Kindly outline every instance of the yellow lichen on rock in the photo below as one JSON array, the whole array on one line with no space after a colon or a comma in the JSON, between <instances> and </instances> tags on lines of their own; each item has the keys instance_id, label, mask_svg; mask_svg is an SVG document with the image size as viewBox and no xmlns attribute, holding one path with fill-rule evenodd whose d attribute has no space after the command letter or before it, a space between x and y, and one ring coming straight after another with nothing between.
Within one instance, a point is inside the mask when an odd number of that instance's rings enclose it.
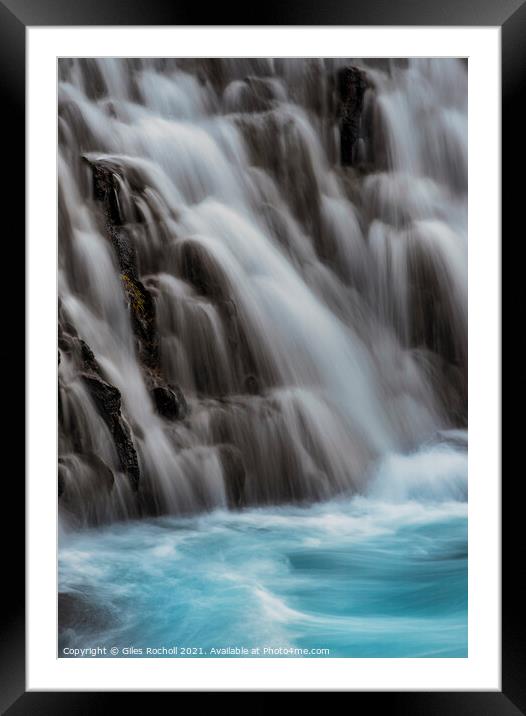
<instances>
[{"instance_id":1,"label":"yellow lichen on rock","mask_svg":"<svg viewBox=\"0 0 526 716\"><path fill-rule=\"evenodd\" d=\"M141 293L136 284L126 273L121 273L121 278L127 294L132 305L133 310L137 312L144 313L145 305L144 298Z\"/></svg>"}]
</instances>

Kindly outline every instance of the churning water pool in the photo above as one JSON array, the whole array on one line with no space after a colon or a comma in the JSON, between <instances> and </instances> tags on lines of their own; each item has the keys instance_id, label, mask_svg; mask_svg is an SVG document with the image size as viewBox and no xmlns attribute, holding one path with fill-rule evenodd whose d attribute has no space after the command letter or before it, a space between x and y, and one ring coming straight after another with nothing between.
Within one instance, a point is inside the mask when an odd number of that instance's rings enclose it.
<instances>
[{"instance_id":1,"label":"churning water pool","mask_svg":"<svg viewBox=\"0 0 526 716\"><path fill-rule=\"evenodd\" d=\"M117 656L210 656L467 657L467 452L448 446L437 446L410 456L394 456L383 463L368 495L336 500L308 507L277 507L236 512L218 511L190 518L167 517L118 524L62 535L59 562L60 656L81 655L74 650L95 647L118 650Z\"/></svg>"}]
</instances>

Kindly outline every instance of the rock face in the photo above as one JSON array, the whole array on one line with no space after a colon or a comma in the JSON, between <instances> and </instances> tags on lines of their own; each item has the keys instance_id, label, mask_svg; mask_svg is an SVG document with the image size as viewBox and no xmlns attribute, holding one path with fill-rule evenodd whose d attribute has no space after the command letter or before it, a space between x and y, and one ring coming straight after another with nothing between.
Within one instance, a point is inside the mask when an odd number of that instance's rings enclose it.
<instances>
[{"instance_id":1,"label":"rock face","mask_svg":"<svg viewBox=\"0 0 526 716\"><path fill-rule=\"evenodd\" d=\"M119 390L105 380L99 364L91 348L78 334L74 326L66 320L61 306L59 303L59 326L58 330L59 362L61 351L65 354L75 367L78 376L88 391L100 415L110 431L122 470L130 479L132 486L137 489L140 473L138 458L129 428L121 412L121 395ZM82 455L82 459L95 472L108 477L108 484L113 484L113 474L108 466L97 456L92 453L87 453L82 446L82 436L76 436L70 425L68 437L73 440L75 451ZM64 491L66 486L64 478L66 463L62 456L59 460L59 497ZM59 375L59 398L58 409L60 426L63 420L63 409L61 397L63 385ZM111 477L106 475L109 470Z\"/></svg>"},{"instance_id":2,"label":"rock face","mask_svg":"<svg viewBox=\"0 0 526 716\"><path fill-rule=\"evenodd\" d=\"M256 376L250 374L245 377L244 384L245 389L248 394L255 395L259 394L260 390L258 380Z\"/></svg>"},{"instance_id":3,"label":"rock face","mask_svg":"<svg viewBox=\"0 0 526 716\"><path fill-rule=\"evenodd\" d=\"M64 494L67 502L71 490L75 493L77 485L71 483L79 480L79 473L88 474L91 487L96 494L110 493L115 483L115 477L111 468L96 454L91 451L86 452L79 452L73 455L58 458L58 497L60 498Z\"/></svg>"},{"instance_id":4,"label":"rock face","mask_svg":"<svg viewBox=\"0 0 526 716\"><path fill-rule=\"evenodd\" d=\"M140 472L137 454L131 438L130 431L121 414L121 395L119 390L98 376L91 374L83 374L82 379L95 403L100 414L109 429L114 441L115 446L122 469L129 477L135 489L137 488L140 476Z\"/></svg>"},{"instance_id":5,"label":"rock face","mask_svg":"<svg viewBox=\"0 0 526 716\"><path fill-rule=\"evenodd\" d=\"M342 165L347 166L354 165L355 146L360 135L360 129L365 93L370 85L364 72L356 67L352 66L343 68L338 72L338 91L340 99L340 153Z\"/></svg>"},{"instance_id":6,"label":"rock face","mask_svg":"<svg viewBox=\"0 0 526 716\"><path fill-rule=\"evenodd\" d=\"M85 63L89 82L82 82L82 62L62 77L59 134L63 159L59 187L59 233L64 309L59 328L59 487L63 511L92 525L113 519L206 509L322 499L346 489L357 491L383 442L405 445L435 420L434 392L456 424L461 423L467 403L465 361L455 331L440 263L419 255L407 259L399 236L428 203L435 216L435 190L420 181L404 188L402 172L391 172L393 108L383 93L399 85L390 61L341 60L207 60L124 62L118 74L96 60ZM363 367L344 346L354 341L347 328L363 343ZM353 398L355 381L372 406L365 414ZM173 126L180 105L195 121ZM142 94L135 106L132 85ZM386 229L373 235L375 220Z\"/></svg>"},{"instance_id":7,"label":"rock face","mask_svg":"<svg viewBox=\"0 0 526 716\"><path fill-rule=\"evenodd\" d=\"M58 492L58 499L62 496L66 487L67 479L67 472L64 465L64 461L62 457L58 457L58 480L57 484Z\"/></svg>"},{"instance_id":8,"label":"rock face","mask_svg":"<svg viewBox=\"0 0 526 716\"><path fill-rule=\"evenodd\" d=\"M151 293L140 280L136 254L129 228L125 224L120 198L120 185L124 178L118 165L111 162L84 157L92 172L94 198L100 203L105 234L113 248L119 265L121 282L129 309L132 328L137 342L137 353L152 400L159 415L168 420L183 420L188 413L188 406L180 387L165 383L160 374L159 347L155 302ZM91 348L78 334L74 326L68 320L59 304L59 365L64 355L73 366L111 435L120 468L128 477L134 490L138 489L141 474L138 455L130 428L122 410L120 390L108 382ZM82 441L82 427L70 422L64 429L68 435L69 442L64 455L59 461L59 496L66 493L70 474L75 473L75 467L68 463L68 451L72 448L80 461L80 470L87 468L101 477L103 485L114 486L113 471L102 461L87 453ZM63 420L64 408L61 398L64 386L59 376L59 420ZM202 279L199 262L189 261L189 267ZM140 186L140 176L126 177L136 188Z\"/></svg>"},{"instance_id":9,"label":"rock face","mask_svg":"<svg viewBox=\"0 0 526 716\"><path fill-rule=\"evenodd\" d=\"M159 365L159 348L156 323L155 303L149 291L140 280L138 275L136 253L132 245L123 220L119 199L118 179L113 167L102 162L98 162L84 157L92 170L95 199L101 203L105 220L106 233L114 248L120 267L122 284L127 298L134 332L137 340L139 357L144 365L151 369L157 369Z\"/></svg>"},{"instance_id":10,"label":"rock face","mask_svg":"<svg viewBox=\"0 0 526 716\"><path fill-rule=\"evenodd\" d=\"M238 448L230 444L219 445L219 452L221 460L228 502L230 508L240 508L244 502L244 494L246 477L246 473L241 452Z\"/></svg>"},{"instance_id":11,"label":"rock face","mask_svg":"<svg viewBox=\"0 0 526 716\"><path fill-rule=\"evenodd\" d=\"M207 298L215 300L224 300L229 294L227 280L214 260L204 247L192 241L184 241L180 244L178 257L182 277L195 287L196 291Z\"/></svg>"},{"instance_id":12,"label":"rock face","mask_svg":"<svg viewBox=\"0 0 526 716\"><path fill-rule=\"evenodd\" d=\"M151 395L155 406L159 414L170 420L177 420L184 419L188 413L188 407L181 389L177 386L156 386L151 390Z\"/></svg>"},{"instance_id":13,"label":"rock face","mask_svg":"<svg viewBox=\"0 0 526 716\"><path fill-rule=\"evenodd\" d=\"M58 592L58 599L59 633L59 648L63 648L74 642L75 629L83 626L89 629L97 628L102 629L108 628L112 623L114 618L110 608L99 603L95 604L90 602L86 596L80 593L74 592Z\"/></svg>"},{"instance_id":14,"label":"rock face","mask_svg":"<svg viewBox=\"0 0 526 716\"><path fill-rule=\"evenodd\" d=\"M121 277L128 300L134 333L138 339L140 357L143 363L150 368L154 369L158 367L159 361L159 349L155 318L155 306L152 296L139 279L132 273L123 272Z\"/></svg>"}]
</instances>

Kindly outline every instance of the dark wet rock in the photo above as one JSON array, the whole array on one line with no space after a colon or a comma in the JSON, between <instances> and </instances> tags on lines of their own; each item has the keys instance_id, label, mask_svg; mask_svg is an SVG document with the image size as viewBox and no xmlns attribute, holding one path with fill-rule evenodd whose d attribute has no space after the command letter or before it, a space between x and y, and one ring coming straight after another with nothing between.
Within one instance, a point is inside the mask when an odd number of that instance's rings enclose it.
<instances>
[{"instance_id":1,"label":"dark wet rock","mask_svg":"<svg viewBox=\"0 0 526 716\"><path fill-rule=\"evenodd\" d=\"M257 115L240 115L234 119L244 137L250 152L251 160L256 167L262 167L271 174L291 206L297 220L303 225L318 245L321 233L320 204L321 189L318 185L317 175L309 145L296 118L282 109L278 109ZM280 137L280 142L276 141L276 137Z\"/></svg>"},{"instance_id":2,"label":"dark wet rock","mask_svg":"<svg viewBox=\"0 0 526 716\"><path fill-rule=\"evenodd\" d=\"M66 320L63 323L63 328L65 332L74 337L78 337L78 333L75 327L70 321Z\"/></svg>"},{"instance_id":3,"label":"dark wet rock","mask_svg":"<svg viewBox=\"0 0 526 716\"><path fill-rule=\"evenodd\" d=\"M178 249L178 259L182 278L194 286L197 292L206 297L218 300L228 299L228 283L226 278L215 260L203 246L193 241L188 240L180 243Z\"/></svg>"},{"instance_id":4,"label":"dark wet rock","mask_svg":"<svg viewBox=\"0 0 526 716\"><path fill-rule=\"evenodd\" d=\"M364 71L354 66L339 69L337 80L340 103L340 153L342 165L353 165L356 152L356 146L360 133L365 92L369 88L370 84Z\"/></svg>"},{"instance_id":5,"label":"dark wet rock","mask_svg":"<svg viewBox=\"0 0 526 716\"><path fill-rule=\"evenodd\" d=\"M58 329L58 344L59 350L58 363L61 364L61 351L70 357L74 359L75 363L80 370L88 372L92 372L100 376L101 370L93 352L85 340L79 337L75 327L65 322L59 322Z\"/></svg>"},{"instance_id":6,"label":"dark wet rock","mask_svg":"<svg viewBox=\"0 0 526 716\"><path fill-rule=\"evenodd\" d=\"M75 101L65 100L59 97L58 106L59 113L58 124L58 139L60 145L67 145L74 142L83 151L88 151L96 146L100 142L94 135L79 106Z\"/></svg>"},{"instance_id":7,"label":"dark wet rock","mask_svg":"<svg viewBox=\"0 0 526 716\"><path fill-rule=\"evenodd\" d=\"M110 609L101 605L91 602L87 596L74 592L58 592L58 620L59 632L64 636L63 632L77 628L92 630L100 630L108 627L112 621L112 617Z\"/></svg>"},{"instance_id":8,"label":"dark wet rock","mask_svg":"<svg viewBox=\"0 0 526 716\"><path fill-rule=\"evenodd\" d=\"M457 325L458 319L447 288L447 268L440 259L423 245L416 237L411 240L411 250L409 254L409 266L411 285L410 304L412 308L412 327L411 344L417 346L424 346L437 354L449 365L458 366L467 373L467 351L465 343L460 337L462 334Z\"/></svg>"},{"instance_id":9,"label":"dark wet rock","mask_svg":"<svg viewBox=\"0 0 526 716\"><path fill-rule=\"evenodd\" d=\"M64 461L64 457L58 457L58 475L57 479L58 495L59 499L61 497L64 491L67 480L67 470Z\"/></svg>"},{"instance_id":10,"label":"dark wet rock","mask_svg":"<svg viewBox=\"0 0 526 716\"><path fill-rule=\"evenodd\" d=\"M185 418L188 413L188 407L181 389L177 386L155 386L151 392L152 398L159 414L170 420L180 420Z\"/></svg>"},{"instance_id":11,"label":"dark wet rock","mask_svg":"<svg viewBox=\"0 0 526 716\"><path fill-rule=\"evenodd\" d=\"M58 459L58 497L61 498L64 494L67 501L70 486L73 486L74 492L80 485L71 484L78 481L83 482L82 476L87 477L91 489L98 494L111 491L113 487L115 479L114 474L112 470L105 461L92 451L88 451L83 453L79 452L73 455L60 456Z\"/></svg>"},{"instance_id":12,"label":"dark wet rock","mask_svg":"<svg viewBox=\"0 0 526 716\"><path fill-rule=\"evenodd\" d=\"M137 454L131 436L130 430L121 413L121 395L119 390L96 375L83 373L82 378L100 414L107 426L113 438L120 464L123 470L129 477L133 486L137 488L140 472Z\"/></svg>"},{"instance_id":13,"label":"dark wet rock","mask_svg":"<svg viewBox=\"0 0 526 716\"><path fill-rule=\"evenodd\" d=\"M87 58L82 62L77 64L83 76L86 93L90 98L96 100L104 96L107 92L107 86L98 62L96 58Z\"/></svg>"},{"instance_id":14,"label":"dark wet rock","mask_svg":"<svg viewBox=\"0 0 526 716\"><path fill-rule=\"evenodd\" d=\"M122 224L123 220L118 193L118 185L117 176L113 170L103 163L93 162L86 159L91 166L93 178L93 190L95 199L103 204L104 211L108 220L111 225L118 226Z\"/></svg>"},{"instance_id":15,"label":"dark wet rock","mask_svg":"<svg viewBox=\"0 0 526 716\"><path fill-rule=\"evenodd\" d=\"M435 392L442 406L447 423L458 428L467 428L468 420L468 384L467 365L462 366L449 362L436 352L424 347L419 347L413 354L416 360L420 365L425 374L429 375Z\"/></svg>"},{"instance_id":16,"label":"dark wet rock","mask_svg":"<svg viewBox=\"0 0 526 716\"><path fill-rule=\"evenodd\" d=\"M214 58L208 59L204 58L202 62L194 61L198 70L197 74L200 81L205 85L208 81L217 92L221 92L225 86L228 77L224 62L217 62ZM186 61L192 64L192 59Z\"/></svg>"},{"instance_id":17,"label":"dark wet rock","mask_svg":"<svg viewBox=\"0 0 526 716\"><path fill-rule=\"evenodd\" d=\"M78 337L76 329L59 313L58 336L58 346L64 353L69 354L73 351Z\"/></svg>"},{"instance_id":18,"label":"dark wet rock","mask_svg":"<svg viewBox=\"0 0 526 716\"><path fill-rule=\"evenodd\" d=\"M100 375L100 367L98 363L95 358L94 354L90 347L83 339L78 339L78 347L81 359L84 369L90 370Z\"/></svg>"},{"instance_id":19,"label":"dark wet rock","mask_svg":"<svg viewBox=\"0 0 526 716\"><path fill-rule=\"evenodd\" d=\"M97 481L100 486L109 490L113 487L115 479L113 472L106 462L96 454L90 451L82 454L80 456L84 462L97 476Z\"/></svg>"},{"instance_id":20,"label":"dark wet rock","mask_svg":"<svg viewBox=\"0 0 526 716\"><path fill-rule=\"evenodd\" d=\"M132 326L138 341L139 355L143 363L150 368L157 368L159 364L159 343L156 322L155 302L151 294L142 282L128 273L122 273L121 277L128 300L132 321Z\"/></svg>"},{"instance_id":21,"label":"dark wet rock","mask_svg":"<svg viewBox=\"0 0 526 716\"><path fill-rule=\"evenodd\" d=\"M271 109L279 98L276 91L276 84L269 78L262 78L253 76L249 76L241 80L239 80L226 88L223 98L226 110L232 112L263 112Z\"/></svg>"},{"instance_id":22,"label":"dark wet rock","mask_svg":"<svg viewBox=\"0 0 526 716\"><path fill-rule=\"evenodd\" d=\"M467 428L468 422L468 384L467 365L461 366L450 364L446 364L443 369L444 387L442 395L445 407L454 425Z\"/></svg>"},{"instance_id":23,"label":"dark wet rock","mask_svg":"<svg viewBox=\"0 0 526 716\"><path fill-rule=\"evenodd\" d=\"M63 388L63 384L59 371L58 380L58 412L59 444L62 437L66 437L64 434L64 412L62 396Z\"/></svg>"},{"instance_id":24,"label":"dark wet rock","mask_svg":"<svg viewBox=\"0 0 526 716\"><path fill-rule=\"evenodd\" d=\"M389 167L389 161L388 136L384 118L374 93L369 91L365 94L361 128L360 132L364 139L366 146L366 157L362 157L360 162L356 167L362 175L378 171L387 171Z\"/></svg>"},{"instance_id":25,"label":"dark wet rock","mask_svg":"<svg viewBox=\"0 0 526 716\"><path fill-rule=\"evenodd\" d=\"M252 395L257 395L260 391L259 384L258 380L256 376L252 374L246 376L244 381L244 385L246 392Z\"/></svg>"},{"instance_id":26,"label":"dark wet rock","mask_svg":"<svg viewBox=\"0 0 526 716\"><path fill-rule=\"evenodd\" d=\"M116 167L104 161L98 161L83 157L92 169L94 198L101 203L105 220L106 233L115 251L119 265L122 282L132 321L132 325L138 344L138 351L141 361L149 368L157 368L159 364L159 343L156 322L155 302L152 295L139 278L136 253L128 230L123 224L124 218L119 195L119 179ZM130 170L125 178L137 189L142 181L135 171Z\"/></svg>"},{"instance_id":27,"label":"dark wet rock","mask_svg":"<svg viewBox=\"0 0 526 716\"><path fill-rule=\"evenodd\" d=\"M219 445L219 453L222 465L224 479L228 502L230 508L240 508L244 502L244 495L246 476L246 472L241 451L232 444Z\"/></svg>"},{"instance_id":28,"label":"dark wet rock","mask_svg":"<svg viewBox=\"0 0 526 716\"><path fill-rule=\"evenodd\" d=\"M58 344L58 348L64 352L64 353L69 354L72 348L72 344L71 337L66 334L61 330L59 325Z\"/></svg>"},{"instance_id":29,"label":"dark wet rock","mask_svg":"<svg viewBox=\"0 0 526 716\"><path fill-rule=\"evenodd\" d=\"M121 400L121 395L118 389L97 376L83 374L82 378L101 413L111 415L120 412Z\"/></svg>"},{"instance_id":30,"label":"dark wet rock","mask_svg":"<svg viewBox=\"0 0 526 716\"><path fill-rule=\"evenodd\" d=\"M213 88L220 97L228 83L234 80L239 80L249 77L267 76L273 73L269 60L264 58L249 58L243 59L237 58L233 60L229 58L182 58L177 60L177 66L195 75L198 81Z\"/></svg>"}]
</instances>

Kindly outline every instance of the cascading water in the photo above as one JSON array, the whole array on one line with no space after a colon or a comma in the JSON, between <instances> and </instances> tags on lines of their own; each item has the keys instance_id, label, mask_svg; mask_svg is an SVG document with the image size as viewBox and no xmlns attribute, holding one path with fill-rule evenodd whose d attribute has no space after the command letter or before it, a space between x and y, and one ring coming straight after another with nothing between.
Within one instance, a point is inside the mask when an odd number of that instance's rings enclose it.
<instances>
[{"instance_id":1,"label":"cascading water","mask_svg":"<svg viewBox=\"0 0 526 716\"><path fill-rule=\"evenodd\" d=\"M466 500L465 431L467 424L467 66L461 60L131 59L71 59L59 61L59 510L63 548L63 593L91 591L79 585L75 559L93 526L140 518L147 531L137 538L138 551L152 546L151 517L172 514L175 529L191 515L216 509L205 528L217 533L217 514L224 515L224 544L231 530L246 530L248 514L266 524L276 505L307 504L306 520L341 519L345 534L359 519L333 499L371 500L377 506L390 498L454 503L455 530ZM117 557L122 533L106 527L95 539L108 541L108 565ZM279 609L255 577L257 599L272 613ZM287 507L291 529L301 530L298 508ZM444 468L424 477L437 453ZM283 532L276 531L278 561L283 558ZM384 534L386 513L374 512Z\"/></svg>"}]
</instances>

